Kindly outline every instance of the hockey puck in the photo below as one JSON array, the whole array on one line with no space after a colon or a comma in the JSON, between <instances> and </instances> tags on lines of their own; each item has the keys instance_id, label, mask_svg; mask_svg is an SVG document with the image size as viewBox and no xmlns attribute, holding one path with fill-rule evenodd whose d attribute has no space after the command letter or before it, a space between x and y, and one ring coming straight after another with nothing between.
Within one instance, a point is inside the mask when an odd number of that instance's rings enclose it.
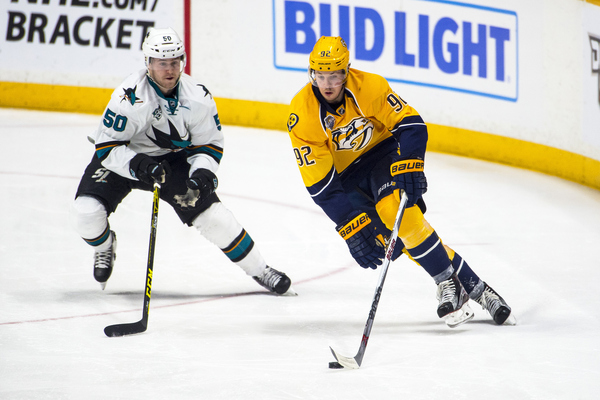
<instances>
[{"instance_id":1,"label":"hockey puck","mask_svg":"<svg viewBox=\"0 0 600 400\"><path fill-rule=\"evenodd\" d=\"M329 362L329 368L332 369L339 369L344 368L340 363L336 362Z\"/></svg>"}]
</instances>

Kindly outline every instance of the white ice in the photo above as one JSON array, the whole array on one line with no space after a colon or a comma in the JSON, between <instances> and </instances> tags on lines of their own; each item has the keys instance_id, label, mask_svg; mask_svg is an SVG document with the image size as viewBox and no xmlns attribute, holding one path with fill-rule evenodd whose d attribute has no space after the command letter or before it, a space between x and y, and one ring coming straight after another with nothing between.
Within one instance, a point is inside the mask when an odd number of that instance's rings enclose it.
<instances>
[{"instance_id":1,"label":"white ice","mask_svg":"<svg viewBox=\"0 0 600 400\"><path fill-rule=\"evenodd\" d=\"M544 174L451 155L429 153L426 159L428 219L445 242L459 252L483 278L511 304L519 325L495 326L488 314L472 301L475 320L452 330L436 317L435 285L423 270L403 256L390 266L362 367L357 370L331 370L329 345L348 357L357 353L379 272L358 268L328 218L313 203L302 184L286 132L224 126L226 148L220 171L220 196L252 236L269 264L289 274L298 297L279 297L268 294L193 229L182 225L166 203L160 205L149 328L144 334L109 339L102 331L106 325L137 321L141 318L152 196L149 192L132 192L109 220L118 237L118 258L105 292L92 277L92 251L69 226L68 211L82 172L94 152L86 137L100 120L98 116L0 109L0 399L545 399L597 399L600 395L600 192Z\"/></svg>"}]
</instances>

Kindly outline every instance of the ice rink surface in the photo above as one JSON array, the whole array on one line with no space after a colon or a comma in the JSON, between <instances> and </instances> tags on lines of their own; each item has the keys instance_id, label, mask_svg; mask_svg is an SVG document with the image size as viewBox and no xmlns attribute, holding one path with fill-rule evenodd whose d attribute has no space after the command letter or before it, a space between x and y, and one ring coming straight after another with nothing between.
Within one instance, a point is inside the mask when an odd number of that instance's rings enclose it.
<instances>
[{"instance_id":1,"label":"ice rink surface","mask_svg":"<svg viewBox=\"0 0 600 400\"><path fill-rule=\"evenodd\" d=\"M358 268L328 218L314 205L304 188L285 132L223 126L227 146L220 170L219 196L252 236L269 264L291 276L298 297L280 297L268 294L193 229L182 225L166 203L160 205L149 328L144 334L110 339L103 334L104 326L141 319L152 196L149 192L132 192L109 220L118 237L118 256L113 274L104 292L92 276L93 252L70 227L68 213L80 176L95 150L86 137L100 121L98 116L0 109L0 351L0 399L313 399L597 399L600 392L600 192L547 175L476 160L430 152L426 159L428 219L443 240L467 260L473 269L508 301L519 323L515 326L495 326L488 314L472 301L475 319L456 329L448 328L436 315L435 285L425 272L404 256L391 264L362 366L359 370L329 370L330 346L350 357L357 352L380 272Z\"/></svg>"}]
</instances>

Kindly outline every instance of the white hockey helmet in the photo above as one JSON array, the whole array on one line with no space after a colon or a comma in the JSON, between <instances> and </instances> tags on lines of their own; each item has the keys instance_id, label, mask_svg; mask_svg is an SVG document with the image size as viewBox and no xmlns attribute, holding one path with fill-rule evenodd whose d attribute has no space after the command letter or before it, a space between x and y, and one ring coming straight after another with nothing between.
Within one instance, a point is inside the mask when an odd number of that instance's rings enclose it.
<instances>
[{"instance_id":1,"label":"white hockey helmet","mask_svg":"<svg viewBox=\"0 0 600 400\"><path fill-rule=\"evenodd\" d=\"M170 28L150 28L146 36L142 45L142 48L145 58L146 67L148 67L151 58L164 59L177 58L182 56L183 66L186 62L186 56L184 44L175 30L169 27Z\"/></svg>"}]
</instances>

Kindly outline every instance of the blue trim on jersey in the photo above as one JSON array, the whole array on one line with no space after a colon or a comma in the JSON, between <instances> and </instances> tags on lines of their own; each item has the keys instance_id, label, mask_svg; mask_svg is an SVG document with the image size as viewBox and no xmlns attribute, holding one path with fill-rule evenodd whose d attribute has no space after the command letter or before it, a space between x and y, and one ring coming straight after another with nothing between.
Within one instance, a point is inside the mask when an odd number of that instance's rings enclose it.
<instances>
[{"instance_id":1,"label":"blue trim on jersey","mask_svg":"<svg viewBox=\"0 0 600 400\"><path fill-rule=\"evenodd\" d=\"M417 157L421 159L424 159L428 137L427 127L420 115L404 117L394 128L391 132L398 141L402 158L403 157Z\"/></svg>"},{"instance_id":2,"label":"blue trim on jersey","mask_svg":"<svg viewBox=\"0 0 600 400\"><path fill-rule=\"evenodd\" d=\"M321 207L328 217L338 225L347 219L348 215L355 210L343 188L338 174L334 166L322 180L307 188L309 193L317 205Z\"/></svg>"}]
</instances>

